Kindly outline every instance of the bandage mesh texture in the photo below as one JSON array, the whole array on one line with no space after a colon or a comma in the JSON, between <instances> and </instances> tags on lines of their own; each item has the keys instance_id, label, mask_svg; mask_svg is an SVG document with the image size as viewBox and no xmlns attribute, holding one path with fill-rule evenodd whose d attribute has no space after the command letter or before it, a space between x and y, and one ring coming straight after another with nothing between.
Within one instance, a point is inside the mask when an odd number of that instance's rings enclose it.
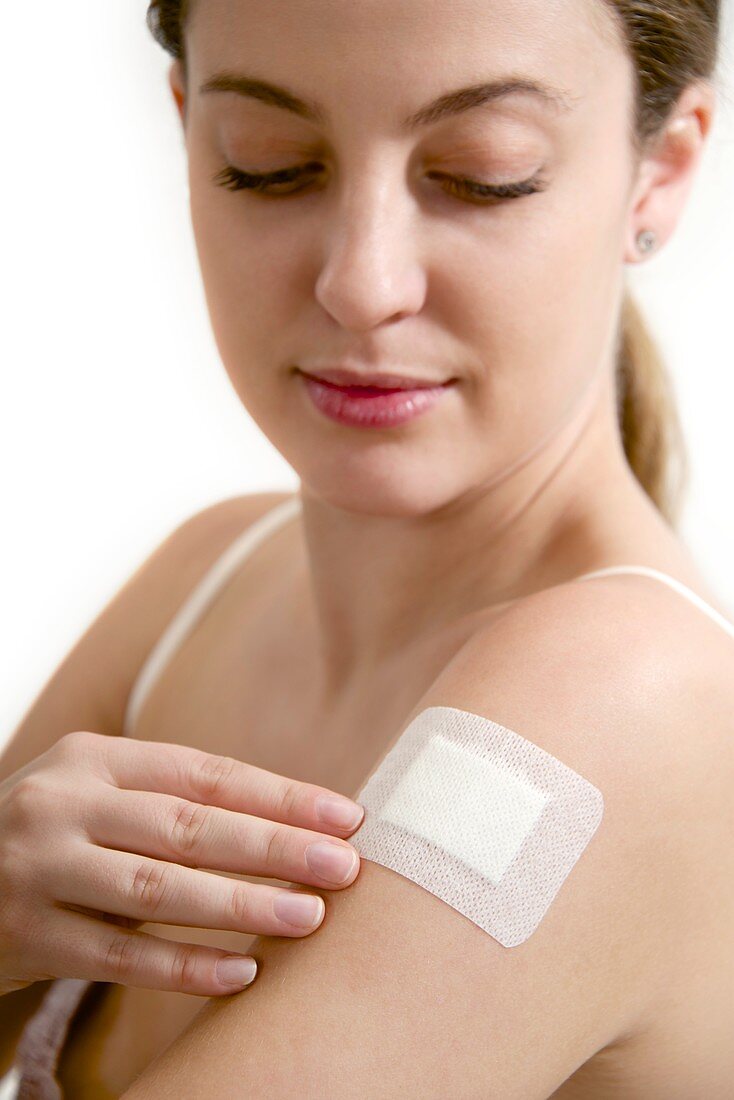
<instances>
[{"instance_id":1,"label":"bandage mesh texture","mask_svg":"<svg viewBox=\"0 0 734 1100\"><path fill-rule=\"evenodd\" d=\"M603 815L603 795L594 785L537 745L509 729L483 717L457 708L434 706L421 711L406 728L355 798L366 807L364 823L349 839L360 855L406 876L462 913L506 947L517 946L533 933L599 825Z\"/></svg>"}]
</instances>

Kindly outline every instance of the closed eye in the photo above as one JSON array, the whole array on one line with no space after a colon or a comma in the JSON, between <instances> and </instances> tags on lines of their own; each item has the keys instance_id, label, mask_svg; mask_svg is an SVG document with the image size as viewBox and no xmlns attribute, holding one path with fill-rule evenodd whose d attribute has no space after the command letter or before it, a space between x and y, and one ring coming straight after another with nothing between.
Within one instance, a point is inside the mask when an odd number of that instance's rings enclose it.
<instances>
[{"instance_id":1,"label":"closed eye","mask_svg":"<svg viewBox=\"0 0 734 1100\"><path fill-rule=\"evenodd\" d=\"M268 173L247 173L228 164L213 177L213 182L232 191L248 190L271 198L286 197L303 191L319 172L322 166L317 162L303 166L282 169ZM501 184L491 184L464 178L460 178L434 172L429 176L445 181L448 192L477 203L491 203L523 197L545 189L547 184L538 174L526 180ZM288 186L305 177L306 182L296 187ZM288 189L284 191L276 189L285 185Z\"/></svg>"},{"instance_id":2,"label":"closed eye","mask_svg":"<svg viewBox=\"0 0 734 1100\"><path fill-rule=\"evenodd\" d=\"M525 180L502 184L488 184L463 178L452 177L433 173L446 181L448 191L463 196L469 195L476 201L494 201L519 198L545 189L548 184L537 175Z\"/></svg>"}]
</instances>

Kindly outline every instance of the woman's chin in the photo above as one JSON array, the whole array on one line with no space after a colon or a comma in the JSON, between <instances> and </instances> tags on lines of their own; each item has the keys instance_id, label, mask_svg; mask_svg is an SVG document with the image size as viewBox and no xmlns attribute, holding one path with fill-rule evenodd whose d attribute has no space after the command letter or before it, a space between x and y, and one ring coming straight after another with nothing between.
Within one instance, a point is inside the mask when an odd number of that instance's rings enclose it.
<instances>
[{"instance_id":1,"label":"woman's chin","mask_svg":"<svg viewBox=\"0 0 734 1100\"><path fill-rule=\"evenodd\" d=\"M451 483L439 484L432 469L425 468L421 471L412 471L412 475L402 471L399 463L386 470L352 469L351 473L342 469L314 469L313 463L309 463L309 470L297 470L301 483L303 497L318 500L333 508L350 513L389 518L419 518L449 505L462 490L455 483L455 470Z\"/></svg>"}]
</instances>

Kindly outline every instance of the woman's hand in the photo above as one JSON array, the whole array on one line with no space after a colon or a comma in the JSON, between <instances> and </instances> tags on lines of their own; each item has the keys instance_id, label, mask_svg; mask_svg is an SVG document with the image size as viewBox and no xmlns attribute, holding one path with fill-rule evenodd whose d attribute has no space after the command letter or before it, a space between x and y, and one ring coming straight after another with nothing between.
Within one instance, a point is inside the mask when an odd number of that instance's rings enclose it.
<instances>
[{"instance_id":1,"label":"woman's hand","mask_svg":"<svg viewBox=\"0 0 734 1100\"><path fill-rule=\"evenodd\" d=\"M296 937L309 935L323 920L324 906L322 898L290 889L236 880L202 868L336 889L355 881L360 859L352 846L340 838L351 834L361 822L360 806L326 789L289 779L248 764L184 746L74 731L0 784L0 995L48 978L69 977L211 996L241 989L251 978L226 982L243 958L219 949L173 941L135 930L144 922L233 930L247 934ZM342 807L342 816L326 817L329 805Z\"/></svg>"}]
</instances>

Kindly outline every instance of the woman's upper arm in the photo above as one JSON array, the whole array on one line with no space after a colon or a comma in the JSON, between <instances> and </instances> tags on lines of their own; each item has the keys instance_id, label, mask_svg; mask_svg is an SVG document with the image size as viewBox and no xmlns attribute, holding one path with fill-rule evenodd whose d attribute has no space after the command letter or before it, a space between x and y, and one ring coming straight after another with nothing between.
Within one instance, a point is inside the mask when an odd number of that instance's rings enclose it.
<instances>
[{"instance_id":1,"label":"woman's upper arm","mask_svg":"<svg viewBox=\"0 0 734 1100\"><path fill-rule=\"evenodd\" d=\"M65 733L80 729L120 736L129 693L139 668L168 621L215 558L237 534L285 494L262 493L221 500L186 519L153 550L97 616L49 678L6 743L0 755L0 782L48 749Z\"/></svg>"},{"instance_id":2,"label":"woman's upper arm","mask_svg":"<svg viewBox=\"0 0 734 1100\"><path fill-rule=\"evenodd\" d=\"M597 1051L643 1026L681 936L696 842L688 837L696 815L690 796L695 777L676 749L675 729L685 727L686 688L678 666L616 591L603 611L606 629L599 630L599 611L607 596L545 594L482 637L477 634L436 680L408 718L434 705L458 708L502 724L554 756L596 786L605 798L602 821L530 937L509 949L439 897L391 869L364 859L357 879L346 891L324 892L328 912L318 931L301 940L259 937L250 949L260 964L256 981L240 995L209 1001L185 1031L125 1093L125 1100L184 1095L276 1100L293 1094L369 1098L462 1096L462 1100L543 1100Z\"/></svg>"},{"instance_id":3,"label":"woman's upper arm","mask_svg":"<svg viewBox=\"0 0 734 1100\"><path fill-rule=\"evenodd\" d=\"M85 730L112 735L121 735L127 698L140 665L168 621L215 558L244 529L287 493L260 493L222 500L197 512L174 529L141 564L98 615L40 691L0 755L0 783L48 749L68 731ZM0 1074L8 1069L21 1027L37 1008L49 982L41 982L0 998Z\"/></svg>"}]
</instances>

